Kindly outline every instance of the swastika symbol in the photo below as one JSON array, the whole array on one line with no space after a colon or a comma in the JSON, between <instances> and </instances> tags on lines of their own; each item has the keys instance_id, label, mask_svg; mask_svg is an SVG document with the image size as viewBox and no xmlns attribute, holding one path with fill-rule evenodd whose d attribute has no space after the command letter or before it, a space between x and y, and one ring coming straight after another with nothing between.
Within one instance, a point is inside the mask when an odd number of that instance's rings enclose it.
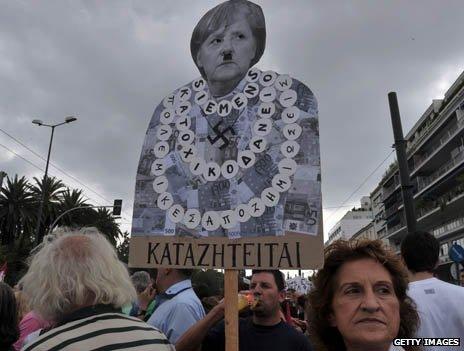
<instances>
[{"instance_id":1,"label":"swastika symbol","mask_svg":"<svg viewBox=\"0 0 464 351\"><path fill-rule=\"evenodd\" d=\"M218 140L222 140L223 144L223 145L219 147L219 149L223 149L227 147L230 143L228 138L224 135L229 131L230 131L232 135L236 135L234 129L230 126L222 130L219 128L223 121L220 121L212 128L216 135L214 139L209 136L207 137L209 141L212 145L216 143Z\"/></svg>"}]
</instances>

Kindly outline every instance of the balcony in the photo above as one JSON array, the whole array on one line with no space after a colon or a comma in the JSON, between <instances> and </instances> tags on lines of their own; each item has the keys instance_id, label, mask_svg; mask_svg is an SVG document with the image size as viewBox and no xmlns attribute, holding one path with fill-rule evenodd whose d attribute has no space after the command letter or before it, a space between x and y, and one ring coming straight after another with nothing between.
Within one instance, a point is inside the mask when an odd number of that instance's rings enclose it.
<instances>
[{"instance_id":1,"label":"balcony","mask_svg":"<svg viewBox=\"0 0 464 351\"><path fill-rule=\"evenodd\" d=\"M449 129L440 139L437 144L433 145L433 148L422 154L420 157L416 158L417 166L412 170L410 174L412 176L426 164L432 157L436 155L441 148L447 143L461 132L464 127L464 122L459 122Z\"/></svg>"},{"instance_id":2,"label":"balcony","mask_svg":"<svg viewBox=\"0 0 464 351\"><path fill-rule=\"evenodd\" d=\"M418 219L426 216L431 213L440 208L446 208L446 206L459 199L464 197L464 184L460 184L444 194L433 200L429 201L423 201L419 200L416 206L416 215Z\"/></svg>"},{"instance_id":3,"label":"balcony","mask_svg":"<svg viewBox=\"0 0 464 351\"><path fill-rule=\"evenodd\" d=\"M396 232L406 226L401 223L400 223L396 225L387 229L387 236Z\"/></svg>"},{"instance_id":4,"label":"balcony","mask_svg":"<svg viewBox=\"0 0 464 351\"><path fill-rule=\"evenodd\" d=\"M464 229L464 217L458 217L438 226L437 226L431 230L431 234L433 234L436 238L440 238L454 233L462 229Z\"/></svg>"},{"instance_id":5,"label":"balcony","mask_svg":"<svg viewBox=\"0 0 464 351\"><path fill-rule=\"evenodd\" d=\"M418 192L414 197L419 196L420 192L429 186L437 180L443 176L449 171L458 165L461 164L464 159L464 149L461 149L457 154L428 177L417 177Z\"/></svg>"},{"instance_id":6,"label":"balcony","mask_svg":"<svg viewBox=\"0 0 464 351\"><path fill-rule=\"evenodd\" d=\"M387 199L394 193L399 189L400 189L400 182L395 180L394 184L390 187L386 189L384 189L384 193L383 200L384 201Z\"/></svg>"}]
</instances>

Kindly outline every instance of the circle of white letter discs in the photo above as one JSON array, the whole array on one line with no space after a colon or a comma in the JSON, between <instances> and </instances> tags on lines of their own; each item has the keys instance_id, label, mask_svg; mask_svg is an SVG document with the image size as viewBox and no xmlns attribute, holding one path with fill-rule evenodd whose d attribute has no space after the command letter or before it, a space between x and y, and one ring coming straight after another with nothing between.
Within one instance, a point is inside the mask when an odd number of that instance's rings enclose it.
<instances>
[{"instance_id":1,"label":"circle of white letter discs","mask_svg":"<svg viewBox=\"0 0 464 351\"><path fill-rule=\"evenodd\" d=\"M192 158L190 163L189 166L190 172L194 175L200 175L204 173L206 163L205 162L202 158L195 157L193 158Z\"/></svg>"},{"instance_id":2,"label":"circle of white letter discs","mask_svg":"<svg viewBox=\"0 0 464 351\"><path fill-rule=\"evenodd\" d=\"M248 100L245 94L241 93L237 93L232 99L232 105L235 109L240 110L246 107L248 102Z\"/></svg>"},{"instance_id":3,"label":"circle of white letter discs","mask_svg":"<svg viewBox=\"0 0 464 351\"><path fill-rule=\"evenodd\" d=\"M201 218L201 223L204 229L208 231L212 231L217 229L220 225L220 218L217 212L215 211L208 211L203 214L202 220Z\"/></svg>"},{"instance_id":4,"label":"circle of white letter discs","mask_svg":"<svg viewBox=\"0 0 464 351\"><path fill-rule=\"evenodd\" d=\"M266 149L267 143L266 139L260 136L254 136L250 141L249 146L251 151L255 153L260 153L264 151Z\"/></svg>"},{"instance_id":5,"label":"circle of white letter discs","mask_svg":"<svg viewBox=\"0 0 464 351\"><path fill-rule=\"evenodd\" d=\"M268 118L272 117L276 110L275 105L273 102L264 102L259 106L257 114L260 117L264 118Z\"/></svg>"},{"instance_id":6,"label":"circle of white letter discs","mask_svg":"<svg viewBox=\"0 0 464 351\"><path fill-rule=\"evenodd\" d=\"M180 132L178 138L178 140L179 144L184 145L188 145L192 143L195 139L195 135L193 131L189 129L190 130L185 130Z\"/></svg>"},{"instance_id":7,"label":"circle of white letter discs","mask_svg":"<svg viewBox=\"0 0 464 351\"><path fill-rule=\"evenodd\" d=\"M300 136L302 132L302 128L297 124L295 123L291 123L293 124L288 124L284 126L283 130L283 134L287 140L295 140Z\"/></svg>"},{"instance_id":8,"label":"circle of white letter discs","mask_svg":"<svg viewBox=\"0 0 464 351\"><path fill-rule=\"evenodd\" d=\"M273 84L276 79L277 76L276 72L270 71L266 71L262 73L259 79L260 84L263 86L269 86Z\"/></svg>"},{"instance_id":9,"label":"circle of white letter discs","mask_svg":"<svg viewBox=\"0 0 464 351\"><path fill-rule=\"evenodd\" d=\"M202 78L200 77L192 82L192 89L195 91L200 91L204 89L206 85L206 81Z\"/></svg>"},{"instance_id":10,"label":"circle of white letter discs","mask_svg":"<svg viewBox=\"0 0 464 351\"><path fill-rule=\"evenodd\" d=\"M296 91L290 89L282 92L279 98L279 100L280 104L284 107L289 107L294 105L297 100L297 95Z\"/></svg>"},{"instance_id":11,"label":"circle of white letter discs","mask_svg":"<svg viewBox=\"0 0 464 351\"><path fill-rule=\"evenodd\" d=\"M180 88L176 95L177 102L178 101L183 102L187 100L191 97L192 93L192 91L187 87L182 87L184 88Z\"/></svg>"},{"instance_id":12,"label":"circle of white letter discs","mask_svg":"<svg viewBox=\"0 0 464 351\"><path fill-rule=\"evenodd\" d=\"M287 108L283 110L281 117L282 121L287 124L294 123L298 120L300 112L300 110L295 106L290 106L292 107L287 107Z\"/></svg>"},{"instance_id":13,"label":"circle of white letter discs","mask_svg":"<svg viewBox=\"0 0 464 351\"><path fill-rule=\"evenodd\" d=\"M256 159L255 155L252 151L248 150L243 150L245 151L241 151L238 153L237 162L239 166L240 167L245 169L249 168L254 165Z\"/></svg>"},{"instance_id":14,"label":"circle of white letter discs","mask_svg":"<svg viewBox=\"0 0 464 351\"><path fill-rule=\"evenodd\" d=\"M170 94L163 99L163 103L164 107L169 108L170 108L174 107L175 101L175 96L174 94Z\"/></svg>"},{"instance_id":15,"label":"circle of white letter discs","mask_svg":"<svg viewBox=\"0 0 464 351\"><path fill-rule=\"evenodd\" d=\"M250 215L253 217L258 217L262 216L264 212L266 207L263 201L259 198L255 197L256 198L252 198L248 203L248 205L250 209Z\"/></svg>"},{"instance_id":16,"label":"circle of white letter discs","mask_svg":"<svg viewBox=\"0 0 464 351\"><path fill-rule=\"evenodd\" d=\"M291 77L287 75L280 75L276 80L274 86L275 84L276 89L280 91L284 91L290 89L291 86L293 81Z\"/></svg>"},{"instance_id":17,"label":"circle of white letter discs","mask_svg":"<svg viewBox=\"0 0 464 351\"><path fill-rule=\"evenodd\" d=\"M259 94L259 85L255 83L249 83L245 86L244 91L244 93L247 98L250 99L254 98L255 97Z\"/></svg>"},{"instance_id":18,"label":"circle of white letter discs","mask_svg":"<svg viewBox=\"0 0 464 351\"><path fill-rule=\"evenodd\" d=\"M209 98L208 94L204 91L200 91L195 94L194 101L197 105L201 106L207 102Z\"/></svg>"},{"instance_id":19,"label":"circle of white letter discs","mask_svg":"<svg viewBox=\"0 0 464 351\"><path fill-rule=\"evenodd\" d=\"M153 182L153 188L156 193L160 194L166 191L168 187L168 182L167 178L163 175L156 177Z\"/></svg>"},{"instance_id":20,"label":"circle of white letter discs","mask_svg":"<svg viewBox=\"0 0 464 351\"><path fill-rule=\"evenodd\" d=\"M292 159L290 158L285 158L281 160L278 165L279 172L284 175L289 176L293 175L296 171L297 167L297 163Z\"/></svg>"},{"instance_id":21,"label":"circle of white letter discs","mask_svg":"<svg viewBox=\"0 0 464 351\"><path fill-rule=\"evenodd\" d=\"M176 204L172 206L171 206L167 212L168 212L168 218L174 223L178 223L182 221L184 216L185 211L183 207L181 205L177 204Z\"/></svg>"},{"instance_id":22,"label":"circle of white letter discs","mask_svg":"<svg viewBox=\"0 0 464 351\"><path fill-rule=\"evenodd\" d=\"M237 206L235 210L236 216L238 222L245 222L249 220L251 216L250 213L250 209L248 205L246 204L241 204Z\"/></svg>"},{"instance_id":23,"label":"circle of white letter discs","mask_svg":"<svg viewBox=\"0 0 464 351\"><path fill-rule=\"evenodd\" d=\"M289 140L282 143L281 147L281 151L284 156L284 157L291 158L292 158L298 154L300 147L300 146L297 142L292 140Z\"/></svg>"},{"instance_id":24,"label":"circle of white letter discs","mask_svg":"<svg viewBox=\"0 0 464 351\"><path fill-rule=\"evenodd\" d=\"M276 95L276 91L274 87L270 86L262 89L260 93L260 100L264 102L271 102L275 99Z\"/></svg>"},{"instance_id":25,"label":"circle of white letter discs","mask_svg":"<svg viewBox=\"0 0 464 351\"><path fill-rule=\"evenodd\" d=\"M166 141L168 140L172 133L172 128L168 125L166 125L160 124L157 129L156 135L159 140Z\"/></svg>"},{"instance_id":26,"label":"circle of white letter discs","mask_svg":"<svg viewBox=\"0 0 464 351\"><path fill-rule=\"evenodd\" d=\"M177 107L175 111L177 115L182 116L186 116L191 109L191 103L188 101L187 101L180 103Z\"/></svg>"},{"instance_id":27,"label":"circle of white letter discs","mask_svg":"<svg viewBox=\"0 0 464 351\"><path fill-rule=\"evenodd\" d=\"M232 103L227 100L222 100L217 104L217 108L216 108L218 116L224 117L230 114L232 110Z\"/></svg>"},{"instance_id":28,"label":"circle of white letter discs","mask_svg":"<svg viewBox=\"0 0 464 351\"><path fill-rule=\"evenodd\" d=\"M273 207L277 205L279 201L280 197L279 192L275 189L273 187L269 187L269 188L264 189L261 194L261 198L264 204L268 207Z\"/></svg>"},{"instance_id":29,"label":"circle of white letter discs","mask_svg":"<svg viewBox=\"0 0 464 351\"><path fill-rule=\"evenodd\" d=\"M270 133L272 129L272 119L267 118L263 119L257 119L253 127L253 130L255 134L260 136L264 136Z\"/></svg>"},{"instance_id":30,"label":"circle of white letter discs","mask_svg":"<svg viewBox=\"0 0 464 351\"><path fill-rule=\"evenodd\" d=\"M189 129L191 125L191 121L190 117L186 116L181 116L176 120L175 124L177 129L180 131Z\"/></svg>"},{"instance_id":31,"label":"circle of white letter discs","mask_svg":"<svg viewBox=\"0 0 464 351\"><path fill-rule=\"evenodd\" d=\"M254 82L258 80L260 76L261 72L260 70L254 67L247 72L245 79L246 77L246 81L250 82Z\"/></svg>"},{"instance_id":32,"label":"circle of white letter discs","mask_svg":"<svg viewBox=\"0 0 464 351\"><path fill-rule=\"evenodd\" d=\"M289 177L285 175L281 174L277 174L273 177L272 182L272 187L279 192L283 192L287 191L290 187L291 185L291 181Z\"/></svg>"},{"instance_id":33,"label":"circle of white letter discs","mask_svg":"<svg viewBox=\"0 0 464 351\"><path fill-rule=\"evenodd\" d=\"M154 146L154 153L157 158L164 158L169 152L169 144L165 141L159 141L161 142L157 142Z\"/></svg>"},{"instance_id":34,"label":"circle of white letter discs","mask_svg":"<svg viewBox=\"0 0 464 351\"><path fill-rule=\"evenodd\" d=\"M192 229L196 228L199 224L201 220L201 215L199 210L195 209L188 209L185 213L183 222L186 227L190 229Z\"/></svg>"},{"instance_id":35,"label":"circle of white letter discs","mask_svg":"<svg viewBox=\"0 0 464 351\"><path fill-rule=\"evenodd\" d=\"M212 162L210 162L206 164L203 174L203 178L204 177L206 181L215 181L220 176L221 172L221 168L218 163Z\"/></svg>"},{"instance_id":36,"label":"circle of white letter discs","mask_svg":"<svg viewBox=\"0 0 464 351\"><path fill-rule=\"evenodd\" d=\"M174 119L175 115L175 112L171 109L165 109L161 112L160 117L160 121L161 123L166 125L172 123Z\"/></svg>"},{"instance_id":37,"label":"circle of white letter discs","mask_svg":"<svg viewBox=\"0 0 464 351\"><path fill-rule=\"evenodd\" d=\"M236 226L237 222L235 211L231 210L225 210L227 211L222 211L220 215L220 225L225 229L230 229Z\"/></svg>"},{"instance_id":38,"label":"circle of white letter discs","mask_svg":"<svg viewBox=\"0 0 464 351\"><path fill-rule=\"evenodd\" d=\"M224 162L221 167L221 172L222 176L226 179L230 179L234 177L238 172L239 167L236 161L234 160L228 160Z\"/></svg>"},{"instance_id":39,"label":"circle of white letter discs","mask_svg":"<svg viewBox=\"0 0 464 351\"><path fill-rule=\"evenodd\" d=\"M155 159L151 166L151 174L155 176L159 176L165 173L165 166L164 161L163 159Z\"/></svg>"},{"instance_id":40,"label":"circle of white letter discs","mask_svg":"<svg viewBox=\"0 0 464 351\"><path fill-rule=\"evenodd\" d=\"M197 151L195 146L193 145L185 145L184 147L183 145L180 151L180 156L182 160L183 161L188 163L189 162L196 156Z\"/></svg>"},{"instance_id":41,"label":"circle of white letter discs","mask_svg":"<svg viewBox=\"0 0 464 351\"><path fill-rule=\"evenodd\" d=\"M166 210L170 208L173 204L173 199L172 194L171 194L168 192L164 192L160 194L159 195L157 199L157 206L162 210Z\"/></svg>"},{"instance_id":42,"label":"circle of white letter discs","mask_svg":"<svg viewBox=\"0 0 464 351\"><path fill-rule=\"evenodd\" d=\"M210 100L204 104L203 108L204 112L208 115L210 115L216 112L217 108L217 104L214 100Z\"/></svg>"}]
</instances>

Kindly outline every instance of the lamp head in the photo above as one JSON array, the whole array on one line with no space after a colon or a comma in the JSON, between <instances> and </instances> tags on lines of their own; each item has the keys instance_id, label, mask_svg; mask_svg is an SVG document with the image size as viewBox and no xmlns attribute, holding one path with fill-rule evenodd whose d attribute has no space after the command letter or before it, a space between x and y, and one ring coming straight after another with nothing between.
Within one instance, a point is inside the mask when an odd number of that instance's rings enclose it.
<instances>
[{"instance_id":1,"label":"lamp head","mask_svg":"<svg viewBox=\"0 0 464 351\"><path fill-rule=\"evenodd\" d=\"M32 123L37 125L39 126L43 125L43 121L38 119L34 119L32 122Z\"/></svg>"},{"instance_id":2,"label":"lamp head","mask_svg":"<svg viewBox=\"0 0 464 351\"><path fill-rule=\"evenodd\" d=\"M77 120L77 118L73 116L69 116L65 118L65 122L68 123L70 123Z\"/></svg>"}]
</instances>

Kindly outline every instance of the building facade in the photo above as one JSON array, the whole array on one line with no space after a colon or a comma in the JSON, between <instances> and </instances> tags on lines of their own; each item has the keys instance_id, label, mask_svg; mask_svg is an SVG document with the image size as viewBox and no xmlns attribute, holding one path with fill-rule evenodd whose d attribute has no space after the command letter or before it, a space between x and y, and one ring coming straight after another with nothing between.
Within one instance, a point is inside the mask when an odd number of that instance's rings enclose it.
<instances>
[{"instance_id":1,"label":"building facade","mask_svg":"<svg viewBox=\"0 0 464 351\"><path fill-rule=\"evenodd\" d=\"M349 239L362 228L371 222L373 218L371 202L369 196L365 196L361 198L361 208L354 208L346 213L329 232L329 237L325 245L327 245L339 239L343 239L347 240Z\"/></svg>"},{"instance_id":2,"label":"building facade","mask_svg":"<svg viewBox=\"0 0 464 351\"><path fill-rule=\"evenodd\" d=\"M411 181L413 185L413 198L417 221L417 229L430 232L440 240L440 264L437 273L440 278L447 281L453 281L450 272L450 261L448 257L448 251L453 242L464 246L464 71L449 89L442 100L434 100L405 138L407 142L407 158ZM379 237L390 244L393 249L399 251L401 241L407 232L397 164L392 163L378 186L371 195L374 205L374 211L379 217L379 224L376 228ZM379 199L379 193L382 205L373 199Z\"/></svg>"},{"instance_id":3,"label":"building facade","mask_svg":"<svg viewBox=\"0 0 464 351\"><path fill-rule=\"evenodd\" d=\"M363 240L361 239L375 240L378 238L377 233L375 229L375 224L374 220L370 222L370 223L363 227L351 237L351 240Z\"/></svg>"}]
</instances>

